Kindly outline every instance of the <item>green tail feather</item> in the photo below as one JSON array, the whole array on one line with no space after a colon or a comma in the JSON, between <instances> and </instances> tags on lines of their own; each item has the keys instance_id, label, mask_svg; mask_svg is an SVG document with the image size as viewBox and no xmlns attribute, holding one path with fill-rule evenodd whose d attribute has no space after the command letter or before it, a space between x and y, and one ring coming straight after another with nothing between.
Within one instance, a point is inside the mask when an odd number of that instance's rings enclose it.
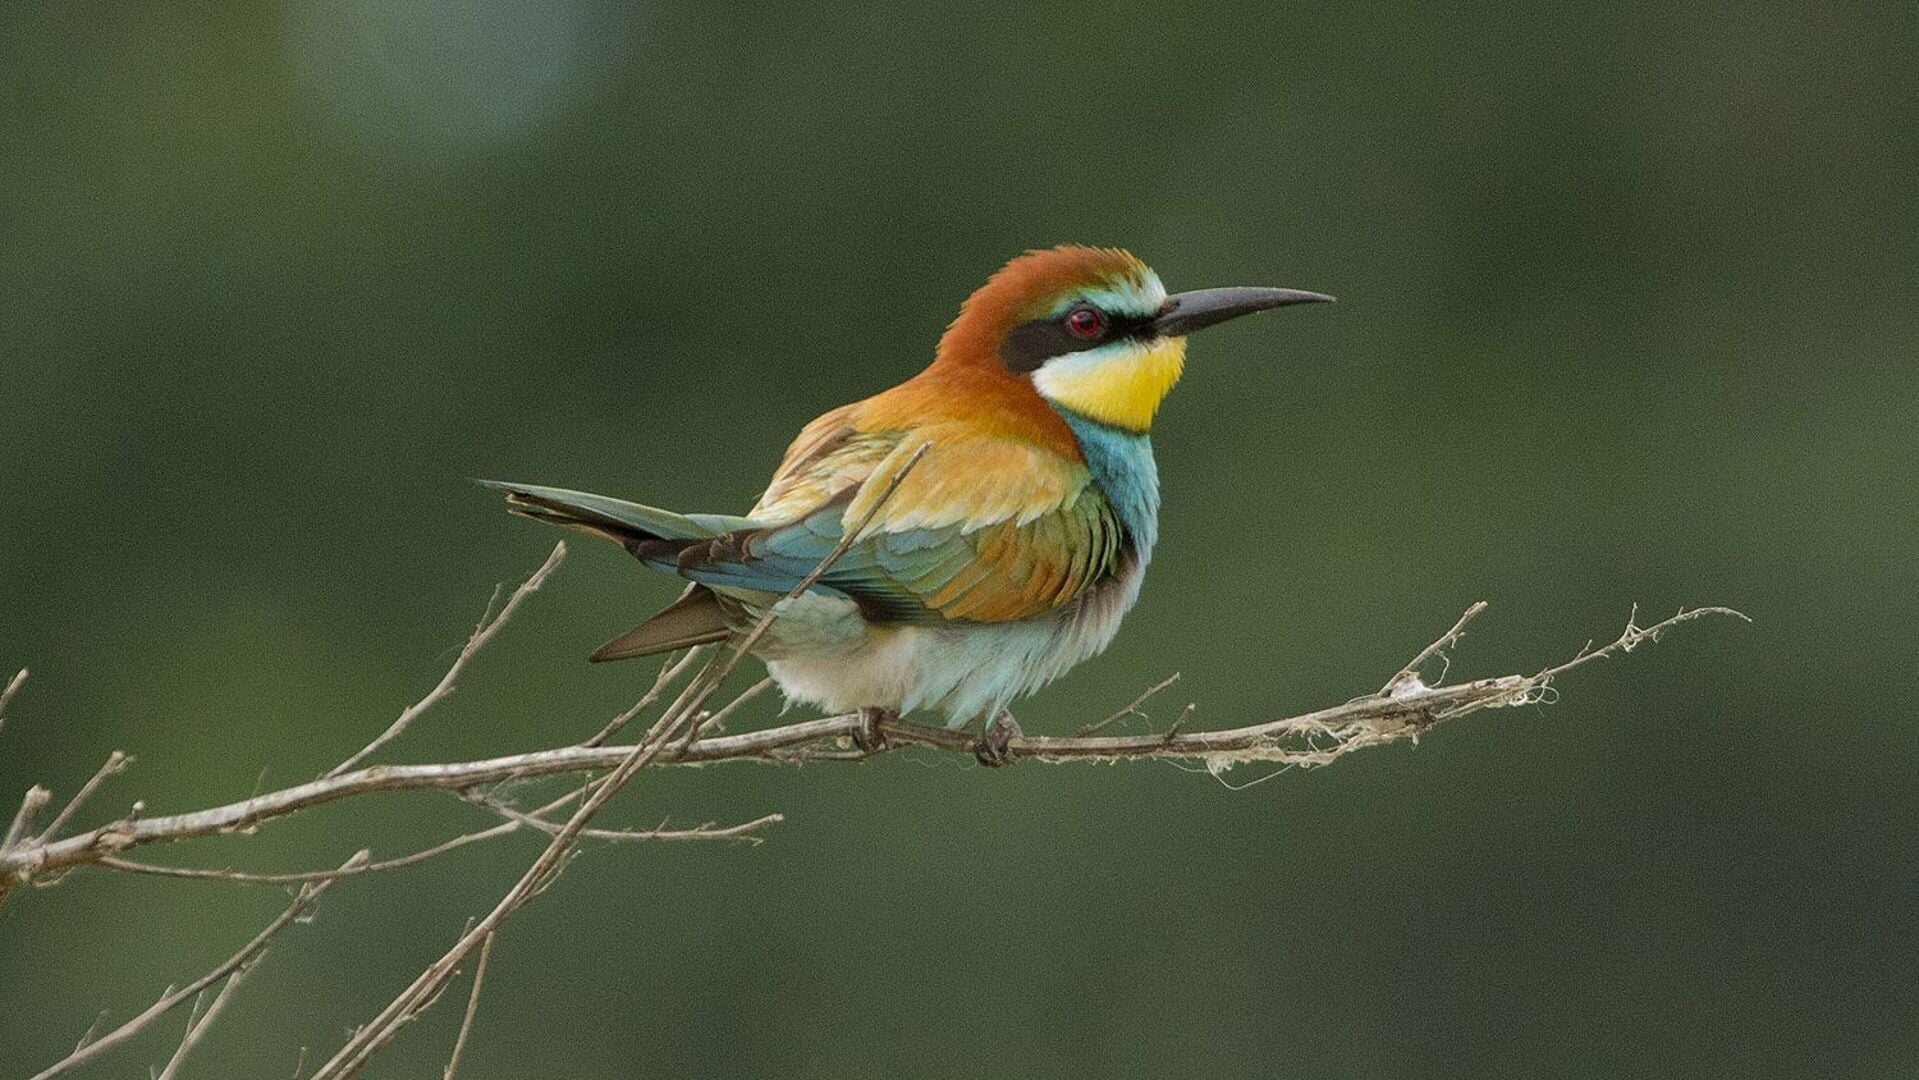
<instances>
[{"instance_id":1,"label":"green tail feather","mask_svg":"<svg viewBox=\"0 0 1919 1080\"><path fill-rule=\"evenodd\" d=\"M641 540L690 540L705 539L756 525L751 519L733 516L705 514L680 514L604 496L558 488L481 480L481 485L505 492L512 511L523 516L550 524L581 529L624 544Z\"/></svg>"},{"instance_id":2,"label":"green tail feather","mask_svg":"<svg viewBox=\"0 0 1919 1080\"><path fill-rule=\"evenodd\" d=\"M750 518L705 514L681 514L603 496L559 488L482 480L481 485L505 492L511 512L545 523L577 529L607 538L637 553L636 545L649 541L696 541L712 539L734 531L758 527ZM678 601L637 627L605 644L589 658L597 662L649 655L723 640L729 636L727 615L714 594L703 585L693 585Z\"/></svg>"}]
</instances>

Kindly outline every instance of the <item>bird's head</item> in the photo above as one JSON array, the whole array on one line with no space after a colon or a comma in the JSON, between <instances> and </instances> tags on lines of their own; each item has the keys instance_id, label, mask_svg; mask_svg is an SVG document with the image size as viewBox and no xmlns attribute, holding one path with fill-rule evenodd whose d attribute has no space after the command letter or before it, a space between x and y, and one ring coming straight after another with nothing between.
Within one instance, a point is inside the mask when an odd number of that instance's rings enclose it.
<instances>
[{"instance_id":1,"label":"bird's head","mask_svg":"<svg viewBox=\"0 0 1919 1080\"><path fill-rule=\"evenodd\" d=\"M1168 294L1154 271L1127 251L1071 245L1031 251L1010 261L964 303L960 314L941 339L936 363L999 365L1015 377L1030 378L1035 391L1055 407L1130 431L1147 432L1157 407L1182 373L1187 334L1238 316L1287 305L1332 300L1324 294L1277 288L1227 288Z\"/></svg>"}]
</instances>

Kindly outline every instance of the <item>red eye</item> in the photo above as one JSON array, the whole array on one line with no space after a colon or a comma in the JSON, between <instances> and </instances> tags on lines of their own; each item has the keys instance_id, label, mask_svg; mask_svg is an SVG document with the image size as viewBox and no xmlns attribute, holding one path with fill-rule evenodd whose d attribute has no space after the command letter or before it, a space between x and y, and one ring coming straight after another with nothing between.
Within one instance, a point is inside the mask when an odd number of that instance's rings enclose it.
<instances>
[{"instance_id":1,"label":"red eye","mask_svg":"<svg viewBox=\"0 0 1919 1080\"><path fill-rule=\"evenodd\" d=\"M1067 328L1074 334L1083 338L1095 338L1103 332L1107 320L1097 309L1083 306L1074 309L1068 313L1065 320Z\"/></svg>"}]
</instances>

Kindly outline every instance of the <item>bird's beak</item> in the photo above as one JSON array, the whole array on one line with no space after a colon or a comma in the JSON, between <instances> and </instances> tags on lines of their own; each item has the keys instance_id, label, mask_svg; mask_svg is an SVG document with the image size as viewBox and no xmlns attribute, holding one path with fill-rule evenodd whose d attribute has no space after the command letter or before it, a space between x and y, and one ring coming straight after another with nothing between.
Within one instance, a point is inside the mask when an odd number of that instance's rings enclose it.
<instances>
[{"instance_id":1,"label":"bird's beak","mask_svg":"<svg viewBox=\"0 0 1919 1080\"><path fill-rule=\"evenodd\" d=\"M1153 321L1153 331L1159 336L1185 336L1197 330L1248 314L1294 304L1330 302L1335 298L1324 294L1294 289L1249 287L1227 287L1184 292L1170 296Z\"/></svg>"}]
</instances>

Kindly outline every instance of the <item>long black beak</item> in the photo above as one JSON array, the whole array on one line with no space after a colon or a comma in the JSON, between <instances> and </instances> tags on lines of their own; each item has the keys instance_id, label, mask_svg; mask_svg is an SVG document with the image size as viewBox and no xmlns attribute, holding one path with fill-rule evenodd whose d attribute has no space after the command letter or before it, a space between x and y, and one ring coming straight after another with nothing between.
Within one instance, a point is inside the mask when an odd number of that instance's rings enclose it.
<instances>
[{"instance_id":1,"label":"long black beak","mask_svg":"<svg viewBox=\"0 0 1919 1080\"><path fill-rule=\"evenodd\" d=\"M1161 336L1184 336L1197 330L1248 314L1294 304L1332 302L1334 297L1304 290L1252 287L1227 287L1183 292L1170 296L1152 323L1154 332Z\"/></svg>"}]
</instances>

